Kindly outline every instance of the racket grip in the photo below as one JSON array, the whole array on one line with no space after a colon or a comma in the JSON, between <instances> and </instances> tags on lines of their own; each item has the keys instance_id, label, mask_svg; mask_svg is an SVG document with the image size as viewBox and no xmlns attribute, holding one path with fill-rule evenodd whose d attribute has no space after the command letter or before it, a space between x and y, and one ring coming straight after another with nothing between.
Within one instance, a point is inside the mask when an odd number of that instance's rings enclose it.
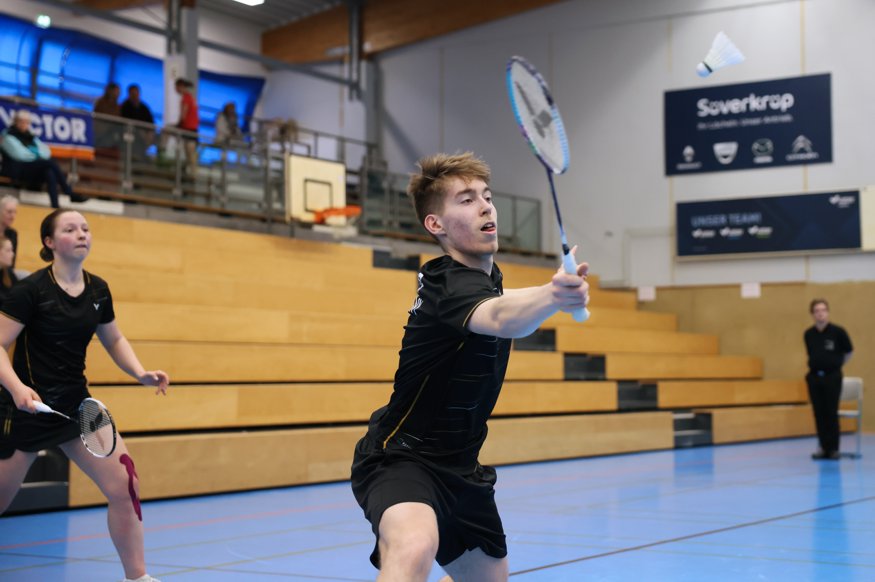
<instances>
[{"instance_id":1,"label":"racket grip","mask_svg":"<svg viewBox=\"0 0 875 582\"><path fill-rule=\"evenodd\" d=\"M563 266L566 273L568 274L577 275L577 266L571 252L563 255ZM585 307L580 309L575 309L571 313L576 322L584 323L590 316L590 311Z\"/></svg>"},{"instance_id":2,"label":"racket grip","mask_svg":"<svg viewBox=\"0 0 875 582\"><path fill-rule=\"evenodd\" d=\"M53 409L44 403L38 401L34 401L34 407L37 412L46 413L52 413Z\"/></svg>"}]
</instances>

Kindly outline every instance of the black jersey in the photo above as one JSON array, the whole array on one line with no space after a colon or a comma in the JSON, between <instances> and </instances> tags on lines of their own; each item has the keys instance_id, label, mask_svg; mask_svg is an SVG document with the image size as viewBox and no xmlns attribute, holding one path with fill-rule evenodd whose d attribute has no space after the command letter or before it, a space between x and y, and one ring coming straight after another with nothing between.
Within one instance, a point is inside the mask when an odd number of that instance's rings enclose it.
<instances>
[{"instance_id":1,"label":"black jersey","mask_svg":"<svg viewBox=\"0 0 875 582\"><path fill-rule=\"evenodd\" d=\"M388 405L379 409L372 415L369 429L370 441L382 448L403 448L445 465L467 470L476 465L478 453L486 437L486 422L495 406L505 375L512 340L472 333L466 325L477 305L502 294L502 274L496 265L490 274L463 265L446 255L425 263L419 275L419 289L406 326L393 391Z\"/></svg>"},{"instance_id":2,"label":"black jersey","mask_svg":"<svg viewBox=\"0 0 875 582\"><path fill-rule=\"evenodd\" d=\"M37 271L14 286L0 308L0 312L25 326L18 338L13 358L13 368L21 381L35 390L48 405L66 408L78 406L79 402L67 402L71 395L80 395L86 390L85 365L86 350L99 324L111 323L115 317L109 288L104 280L89 273L84 273L85 287L78 297L70 297L56 282L49 266ZM7 390L0 390L0 402L11 402L11 396Z\"/></svg>"},{"instance_id":3,"label":"black jersey","mask_svg":"<svg viewBox=\"0 0 875 582\"><path fill-rule=\"evenodd\" d=\"M804 338L808 354L808 366L811 371L829 373L839 370L843 366L846 354L853 351L852 343L846 331L840 326L829 323L821 332L814 325L805 331Z\"/></svg>"}]
</instances>

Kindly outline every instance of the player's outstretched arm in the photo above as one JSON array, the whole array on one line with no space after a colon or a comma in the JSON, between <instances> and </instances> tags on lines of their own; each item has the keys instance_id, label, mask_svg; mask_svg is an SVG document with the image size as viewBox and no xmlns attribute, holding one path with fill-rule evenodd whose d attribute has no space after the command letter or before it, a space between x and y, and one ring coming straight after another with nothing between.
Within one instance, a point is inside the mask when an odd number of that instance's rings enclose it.
<instances>
[{"instance_id":1,"label":"player's outstretched arm","mask_svg":"<svg viewBox=\"0 0 875 582\"><path fill-rule=\"evenodd\" d=\"M106 324L102 324L97 327L97 335L106 350L118 367L144 385L157 387L156 393L166 394L169 383L169 376L161 370L151 371L146 371L140 362L130 344L119 329L115 321Z\"/></svg>"},{"instance_id":2,"label":"player's outstretched arm","mask_svg":"<svg viewBox=\"0 0 875 582\"><path fill-rule=\"evenodd\" d=\"M504 295L484 302L477 307L469 320L468 328L475 333L506 338L520 338L531 334L547 319L558 311L572 311L585 307L588 301L589 286L586 280L588 265L581 262L576 275L567 274L561 269L554 275L550 283L537 287L505 290Z\"/></svg>"}]
</instances>

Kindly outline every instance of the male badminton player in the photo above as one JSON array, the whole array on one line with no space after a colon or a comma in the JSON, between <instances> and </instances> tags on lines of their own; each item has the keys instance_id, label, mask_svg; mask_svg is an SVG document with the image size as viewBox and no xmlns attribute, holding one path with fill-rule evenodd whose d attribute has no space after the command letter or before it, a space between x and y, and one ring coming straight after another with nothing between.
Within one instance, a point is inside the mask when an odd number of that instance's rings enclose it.
<instances>
[{"instance_id":1,"label":"male badminton player","mask_svg":"<svg viewBox=\"0 0 875 582\"><path fill-rule=\"evenodd\" d=\"M454 582L491 582L508 580L506 539L494 499L495 469L478 463L478 455L487 435L487 422L501 390L510 354L511 339L529 335L555 312L582 309L588 301L587 263L579 264L576 275L560 271L541 287L503 290L501 272L493 259L498 249L497 216L489 187L490 169L471 153L451 155L439 154L419 160L419 172L412 175L407 189L420 221L446 253L424 265L419 274L419 287L405 329L393 391L388 404L373 413L366 435L357 443L352 469L352 489L377 538L371 561L380 571L378 581L426 581L435 559Z\"/></svg>"}]
</instances>

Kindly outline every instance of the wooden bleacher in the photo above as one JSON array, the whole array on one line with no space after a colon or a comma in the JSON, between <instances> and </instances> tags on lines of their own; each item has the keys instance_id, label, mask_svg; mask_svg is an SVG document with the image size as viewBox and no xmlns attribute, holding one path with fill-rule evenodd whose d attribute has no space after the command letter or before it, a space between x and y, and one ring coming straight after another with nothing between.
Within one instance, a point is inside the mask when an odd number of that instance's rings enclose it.
<instances>
[{"instance_id":1,"label":"wooden bleacher","mask_svg":"<svg viewBox=\"0 0 875 582\"><path fill-rule=\"evenodd\" d=\"M126 218L88 215L95 242L85 268L109 281L119 324L146 367L166 369L175 384L165 399L125 377L95 340L89 351L87 372L94 395L110 407L136 462L145 499L348 479L353 445L364 432L369 413L386 402L391 390L406 313L415 296L414 272L375 268L369 248ZM676 410L709 417L713 443L813 434L804 388L799 381L762 380L762 360L754 356L721 355L716 336L678 332L676 315L638 311L633 292L599 289L597 276L591 276L593 317L584 326L559 313L541 328L552 343L545 349L515 344L504 389L492 419L482 461L498 464L672 448L676 443ZM37 231L46 209L21 206L16 226L20 236L18 266L32 271L39 267ZM547 283L555 269L502 262L507 288ZM78 506L102 503L102 495L78 469L70 467L69 505ZM569 361L579 357L603 363L599 379L574 380ZM624 401L630 386L653 387L655 396L643 405Z\"/></svg>"}]
</instances>

